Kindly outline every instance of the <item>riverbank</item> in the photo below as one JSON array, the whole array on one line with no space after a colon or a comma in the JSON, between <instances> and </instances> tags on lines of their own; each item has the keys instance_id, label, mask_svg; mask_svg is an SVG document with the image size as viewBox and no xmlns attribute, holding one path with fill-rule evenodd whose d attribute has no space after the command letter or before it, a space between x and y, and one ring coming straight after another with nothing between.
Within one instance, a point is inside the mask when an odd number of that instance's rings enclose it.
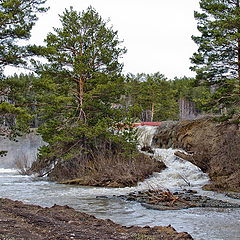
<instances>
[{"instance_id":1,"label":"riverbank","mask_svg":"<svg viewBox=\"0 0 240 240\"><path fill-rule=\"evenodd\" d=\"M153 240L157 239L170 240L187 240L192 238L189 234L176 232L171 226L163 227L158 226L153 228L147 227L125 227L115 223L110 220L104 220L98 219L93 216L79 212L67 206L61 206L55 205L50 208L44 208L34 205L24 204L19 201L14 201L7 199L0 199L0 239L8 240L12 239L21 240L27 240L31 239L40 240L44 239L48 240L53 239L70 240L68 239L101 240L118 240L123 239L140 240L149 239Z\"/></svg>"},{"instance_id":2,"label":"riverbank","mask_svg":"<svg viewBox=\"0 0 240 240\"><path fill-rule=\"evenodd\" d=\"M219 191L222 192L227 191L240 192L240 123L239 125L240 116L234 116L232 119L222 122L210 117L201 119L162 124L158 129L157 133L153 139L153 146L160 148L172 148L185 150L185 152L177 152L176 155L192 163L197 166L204 172L208 174L211 180L210 184L204 186L205 190Z\"/></svg>"},{"instance_id":3,"label":"riverbank","mask_svg":"<svg viewBox=\"0 0 240 240\"><path fill-rule=\"evenodd\" d=\"M14 172L1 172L0 168L0 197L5 198L19 200L29 204L39 205L43 207L50 207L55 204L63 206L67 205L77 210L94 216L101 219L111 219L112 221L125 226L133 225L142 227L147 225L151 227L158 226L167 226L171 224L178 232L187 232L195 239L237 239L240 235L239 223L240 219L240 209L237 208L233 209L224 208L220 209L212 208L191 208L179 210L158 211L145 208L136 202L125 201L111 196L120 194L124 195L127 193L121 189L101 188L93 187L84 187L80 186L59 184L41 179L33 178L26 176L22 176ZM222 194L212 195L211 192L205 192L209 197L214 196L215 199L226 200ZM109 198L96 198L96 196L109 196ZM229 201L237 203L239 200L233 201Z\"/></svg>"},{"instance_id":4,"label":"riverbank","mask_svg":"<svg viewBox=\"0 0 240 240\"><path fill-rule=\"evenodd\" d=\"M132 154L126 155L123 149L121 152L120 150L113 152L105 151L96 152L92 153L91 151L84 153L79 152L80 146L75 145L74 150L78 154L73 154L66 161L64 153L61 157L57 157L53 154L52 158L45 157L39 158L35 161L27 172L30 175L34 174L36 176L47 176L49 180L64 184L70 184L86 186L121 188L125 187L136 186L138 182L140 182L149 177L155 172L159 172L166 168L164 163L144 154L139 152L135 148Z\"/></svg>"}]
</instances>

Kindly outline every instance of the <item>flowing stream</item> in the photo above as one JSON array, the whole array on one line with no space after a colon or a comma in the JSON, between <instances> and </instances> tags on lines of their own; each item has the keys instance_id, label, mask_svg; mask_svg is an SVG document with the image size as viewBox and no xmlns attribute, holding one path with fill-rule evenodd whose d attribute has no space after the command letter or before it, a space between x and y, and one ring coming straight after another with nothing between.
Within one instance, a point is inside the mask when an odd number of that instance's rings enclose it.
<instances>
[{"instance_id":1,"label":"flowing stream","mask_svg":"<svg viewBox=\"0 0 240 240\"><path fill-rule=\"evenodd\" d=\"M170 224L178 231L185 231L190 233L194 239L201 240L240 240L240 209L193 208L174 211L170 210L164 211L150 210L143 207L138 203L125 201L114 197L108 198L103 196L110 196L124 194L134 191L160 187L174 190L186 188L196 189L205 195L235 203L239 203L239 200L235 200L213 192L204 192L200 187L208 182L208 176L202 172L199 168L188 162L180 159L174 156L175 149L162 149L154 148L154 156L165 163L168 168L164 170L160 173L156 173L150 178L141 183L136 187L128 188L113 189L105 188L87 187L63 185L48 181L44 178L41 179L28 176L20 176L16 170L8 168L4 165L5 168L0 168L0 197L23 201L27 203L37 204L43 206L51 206L55 204L64 205L68 205L80 211L95 215L97 217L105 219L110 219L120 224L128 226L133 225L145 226L146 225L152 226L159 225L165 226ZM151 139L155 132L155 127L139 127L139 143L144 146L151 145ZM96 196L102 196L100 199Z\"/></svg>"}]
</instances>

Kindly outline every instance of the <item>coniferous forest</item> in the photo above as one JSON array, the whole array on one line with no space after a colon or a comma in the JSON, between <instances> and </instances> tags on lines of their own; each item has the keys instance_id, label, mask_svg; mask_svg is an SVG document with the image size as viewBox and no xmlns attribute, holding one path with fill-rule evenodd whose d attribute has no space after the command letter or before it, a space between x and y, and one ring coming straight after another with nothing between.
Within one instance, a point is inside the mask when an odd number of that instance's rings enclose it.
<instances>
[{"instance_id":1,"label":"coniferous forest","mask_svg":"<svg viewBox=\"0 0 240 240\"><path fill-rule=\"evenodd\" d=\"M125 73L123 59L128 50L117 29L111 25L111 19L105 20L93 6L78 10L70 6L58 15L59 25L52 28L41 45L34 44L31 40L33 30L40 17L48 13L50 0L0 0L0 218L0 239L169 239L193 239L190 234L199 239L234 239L239 236L240 180L240 0L199 0L199 10L193 12L198 32L191 37L197 49L189 58L193 76L166 77L160 67L156 72ZM6 198L21 200L42 206L26 205ZM137 227L147 223L151 226L163 224L169 227ZM98 220L86 213L92 214L104 219L108 216L111 220ZM54 202L69 205L48 207ZM126 227L112 223L111 219L121 224L134 227ZM178 36L174 36L176 43L181 48ZM12 74L5 74L10 67ZM175 226L183 232L177 233ZM171 68L174 75L174 63ZM132 201L139 203L133 206Z\"/></svg>"},{"instance_id":2,"label":"coniferous forest","mask_svg":"<svg viewBox=\"0 0 240 240\"><path fill-rule=\"evenodd\" d=\"M1 75L1 101L0 105L1 121L1 135L13 139L17 136L29 132L31 128L38 128L38 132L49 145L41 148L39 156L42 165L66 163L70 159L95 159L100 148L103 156L110 158L113 154L130 158L137 157L136 140L133 133L116 134L118 124L129 126L132 122L153 121L179 120L179 102L184 100L193 103L195 112L199 114L223 114L226 120L239 111L239 70L240 66L239 23L239 1L224 1L204 0L200 1L201 12L195 12L195 17L197 21L200 35L192 37L198 47L198 51L192 55L192 70L196 72L196 78L183 77L171 79L167 79L161 72L132 74L122 74L122 64L119 60L127 51L116 30L106 21L99 14L93 7L89 7L85 10L79 12L71 8L65 10L60 16L61 26L48 33L43 46L20 44L19 40L28 40L31 36L31 30L38 18L38 14L48 11L46 0L33 1L5 0L1 3L1 33L0 61ZM4 76L3 71L5 66L12 66L30 69L32 73L8 76Z\"/></svg>"}]
</instances>

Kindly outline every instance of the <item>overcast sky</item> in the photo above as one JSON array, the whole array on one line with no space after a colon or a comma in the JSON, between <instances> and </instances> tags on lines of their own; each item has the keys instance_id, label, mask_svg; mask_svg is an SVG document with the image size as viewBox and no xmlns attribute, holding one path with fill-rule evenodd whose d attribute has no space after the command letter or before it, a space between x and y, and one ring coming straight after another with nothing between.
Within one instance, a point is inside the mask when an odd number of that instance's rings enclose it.
<instances>
[{"instance_id":1,"label":"overcast sky","mask_svg":"<svg viewBox=\"0 0 240 240\"><path fill-rule=\"evenodd\" d=\"M110 19L110 22L114 29L118 31L119 38L124 40L124 45L128 51L122 60L124 63L124 73L153 73L159 71L169 78L185 76L194 76L195 74L189 70L190 63L189 59L198 48L191 39L191 35L197 35L196 22L193 16L195 10L199 9L197 0L104 0L48 0L47 2L51 9L47 13L40 15L39 19L32 31L32 37L31 42L41 45L48 32L52 31L52 27L59 27L59 19L58 15L62 13L64 9L73 6L74 10L80 11L84 10L90 5L96 9L104 19Z\"/></svg>"}]
</instances>

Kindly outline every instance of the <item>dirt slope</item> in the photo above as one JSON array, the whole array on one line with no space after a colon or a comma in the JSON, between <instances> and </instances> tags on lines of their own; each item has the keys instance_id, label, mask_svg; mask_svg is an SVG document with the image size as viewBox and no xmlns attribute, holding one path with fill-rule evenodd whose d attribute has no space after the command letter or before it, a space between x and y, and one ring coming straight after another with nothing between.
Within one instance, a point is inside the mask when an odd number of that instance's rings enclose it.
<instances>
[{"instance_id":1,"label":"dirt slope","mask_svg":"<svg viewBox=\"0 0 240 240\"><path fill-rule=\"evenodd\" d=\"M72 239L91 240L119 240L123 239L142 240L146 239L157 240L183 240L192 239L190 235L186 233L178 233L171 227L156 227L152 228L148 227L140 228L142 227L124 227L109 220L101 220L87 214L78 212L67 206L58 206L56 205L50 208L43 208L38 206L23 204L22 202L5 199L0 199L0 240L49 240L68 240Z\"/></svg>"},{"instance_id":2,"label":"dirt slope","mask_svg":"<svg viewBox=\"0 0 240 240\"><path fill-rule=\"evenodd\" d=\"M222 191L240 191L240 125L238 119L233 119L220 123L211 118L206 118L192 121L183 121L166 127L164 126L160 127L157 135L154 139L154 144L159 147L166 147L181 148L188 152L188 156L180 152L176 154L185 159L190 161L202 169L203 171L208 173L213 183L204 187L207 189Z\"/></svg>"}]
</instances>

